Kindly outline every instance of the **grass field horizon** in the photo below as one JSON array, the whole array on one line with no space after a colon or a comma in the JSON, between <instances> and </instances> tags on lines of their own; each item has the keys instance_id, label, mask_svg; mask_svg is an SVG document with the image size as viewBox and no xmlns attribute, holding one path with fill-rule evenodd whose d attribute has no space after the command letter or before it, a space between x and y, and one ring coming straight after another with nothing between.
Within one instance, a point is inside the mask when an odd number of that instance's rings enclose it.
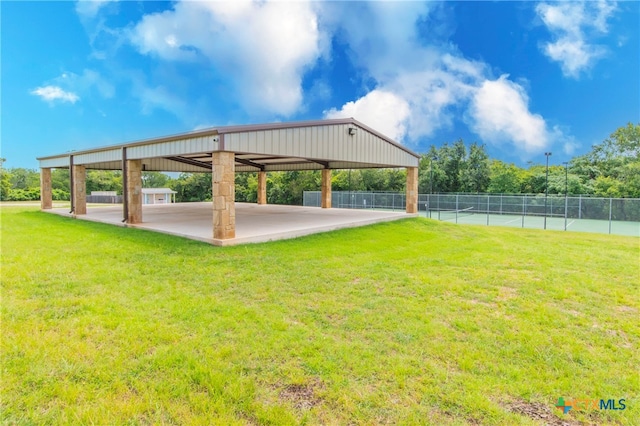
<instances>
[{"instance_id":1,"label":"grass field horizon","mask_svg":"<svg viewBox=\"0 0 640 426\"><path fill-rule=\"evenodd\" d=\"M464 424L639 424L640 274L640 238L632 237L451 224L421 217L313 235L297 239L224 248L152 232L71 219L39 212L36 207L2 207L0 213L2 299L1 382L0 421L4 424ZM626 399L626 410L574 410L562 415L554 406L558 398Z\"/></svg>"}]
</instances>

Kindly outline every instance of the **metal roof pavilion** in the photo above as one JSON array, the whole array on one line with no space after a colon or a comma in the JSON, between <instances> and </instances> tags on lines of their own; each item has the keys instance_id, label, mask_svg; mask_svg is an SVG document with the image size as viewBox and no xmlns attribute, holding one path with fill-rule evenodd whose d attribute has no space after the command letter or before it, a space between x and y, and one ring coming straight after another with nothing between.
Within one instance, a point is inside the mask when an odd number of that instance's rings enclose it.
<instances>
[{"instance_id":1,"label":"metal roof pavilion","mask_svg":"<svg viewBox=\"0 0 640 426\"><path fill-rule=\"evenodd\" d=\"M122 149L127 148L127 159L141 159L145 171L211 172L212 153L218 151L235 152L236 172L333 169L396 167L418 167L419 155L353 118L296 122L216 127L192 132L85 150L37 158L41 168L69 168L71 156L75 165L83 165L88 169L122 170Z\"/></svg>"},{"instance_id":2,"label":"metal roof pavilion","mask_svg":"<svg viewBox=\"0 0 640 426\"><path fill-rule=\"evenodd\" d=\"M415 213L417 209L417 173L419 155L353 118L296 122L216 127L187 133L37 158L39 162L42 176L41 189L42 209L51 209L51 168L69 168L71 179L71 208L75 215L86 215L86 169L111 170L123 170L123 222L134 224L142 222L141 175L143 171L207 172L212 173L214 229L214 241L235 238L234 176L235 172L258 172L258 204L266 204L266 171L322 170L322 207L331 208L331 169L379 168L407 168L407 213Z\"/></svg>"}]
</instances>

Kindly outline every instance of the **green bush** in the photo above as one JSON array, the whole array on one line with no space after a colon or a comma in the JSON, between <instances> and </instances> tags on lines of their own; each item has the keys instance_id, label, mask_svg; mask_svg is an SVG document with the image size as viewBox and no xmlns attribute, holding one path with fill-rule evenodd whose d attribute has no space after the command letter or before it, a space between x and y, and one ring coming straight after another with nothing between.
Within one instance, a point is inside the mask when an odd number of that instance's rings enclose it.
<instances>
[{"instance_id":1,"label":"green bush","mask_svg":"<svg viewBox=\"0 0 640 426\"><path fill-rule=\"evenodd\" d=\"M59 189L53 189L52 192L52 199L56 201L66 201L70 200L70 196L69 192Z\"/></svg>"},{"instance_id":2,"label":"green bush","mask_svg":"<svg viewBox=\"0 0 640 426\"><path fill-rule=\"evenodd\" d=\"M31 201L40 199L40 188L32 188L27 190L21 189L14 189L10 190L8 196L7 201Z\"/></svg>"}]
</instances>

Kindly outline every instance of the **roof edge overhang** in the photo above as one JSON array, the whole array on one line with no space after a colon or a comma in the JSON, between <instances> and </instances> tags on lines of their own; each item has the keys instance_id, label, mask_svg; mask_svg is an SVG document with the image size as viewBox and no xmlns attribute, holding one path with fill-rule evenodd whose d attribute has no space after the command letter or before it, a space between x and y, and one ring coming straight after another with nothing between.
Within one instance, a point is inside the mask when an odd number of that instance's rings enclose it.
<instances>
[{"instance_id":1,"label":"roof edge overhang","mask_svg":"<svg viewBox=\"0 0 640 426\"><path fill-rule=\"evenodd\" d=\"M179 140L187 138L210 136L266 130L309 127L342 124L351 124L361 128L379 137L389 143L415 157L420 159L420 156L411 150L368 126L352 118L340 118L338 119L330 119L290 122L225 126L210 128L161 137L145 139L121 144L117 144L76 151L72 151L62 154L37 157L38 161L98 152L113 149L118 149Z\"/></svg>"}]
</instances>

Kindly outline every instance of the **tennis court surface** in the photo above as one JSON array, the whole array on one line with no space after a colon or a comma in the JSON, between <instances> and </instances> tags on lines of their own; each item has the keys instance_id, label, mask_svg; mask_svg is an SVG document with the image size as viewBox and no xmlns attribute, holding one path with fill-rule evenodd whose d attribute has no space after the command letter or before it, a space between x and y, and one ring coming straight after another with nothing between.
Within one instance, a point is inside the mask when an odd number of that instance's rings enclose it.
<instances>
[{"instance_id":1,"label":"tennis court surface","mask_svg":"<svg viewBox=\"0 0 640 426\"><path fill-rule=\"evenodd\" d=\"M461 224L466 224L496 226L504 226L535 229L545 229L545 217L538 215L487 214L486 212L477 212L472 209L463 209L455 211L432 211L426 212L426 216L434 219ZM640 222L626 221L567 218L556 216L546 216L546 229L554 230L601 233L640 237Z\"/></svg>"}]
</instances>

